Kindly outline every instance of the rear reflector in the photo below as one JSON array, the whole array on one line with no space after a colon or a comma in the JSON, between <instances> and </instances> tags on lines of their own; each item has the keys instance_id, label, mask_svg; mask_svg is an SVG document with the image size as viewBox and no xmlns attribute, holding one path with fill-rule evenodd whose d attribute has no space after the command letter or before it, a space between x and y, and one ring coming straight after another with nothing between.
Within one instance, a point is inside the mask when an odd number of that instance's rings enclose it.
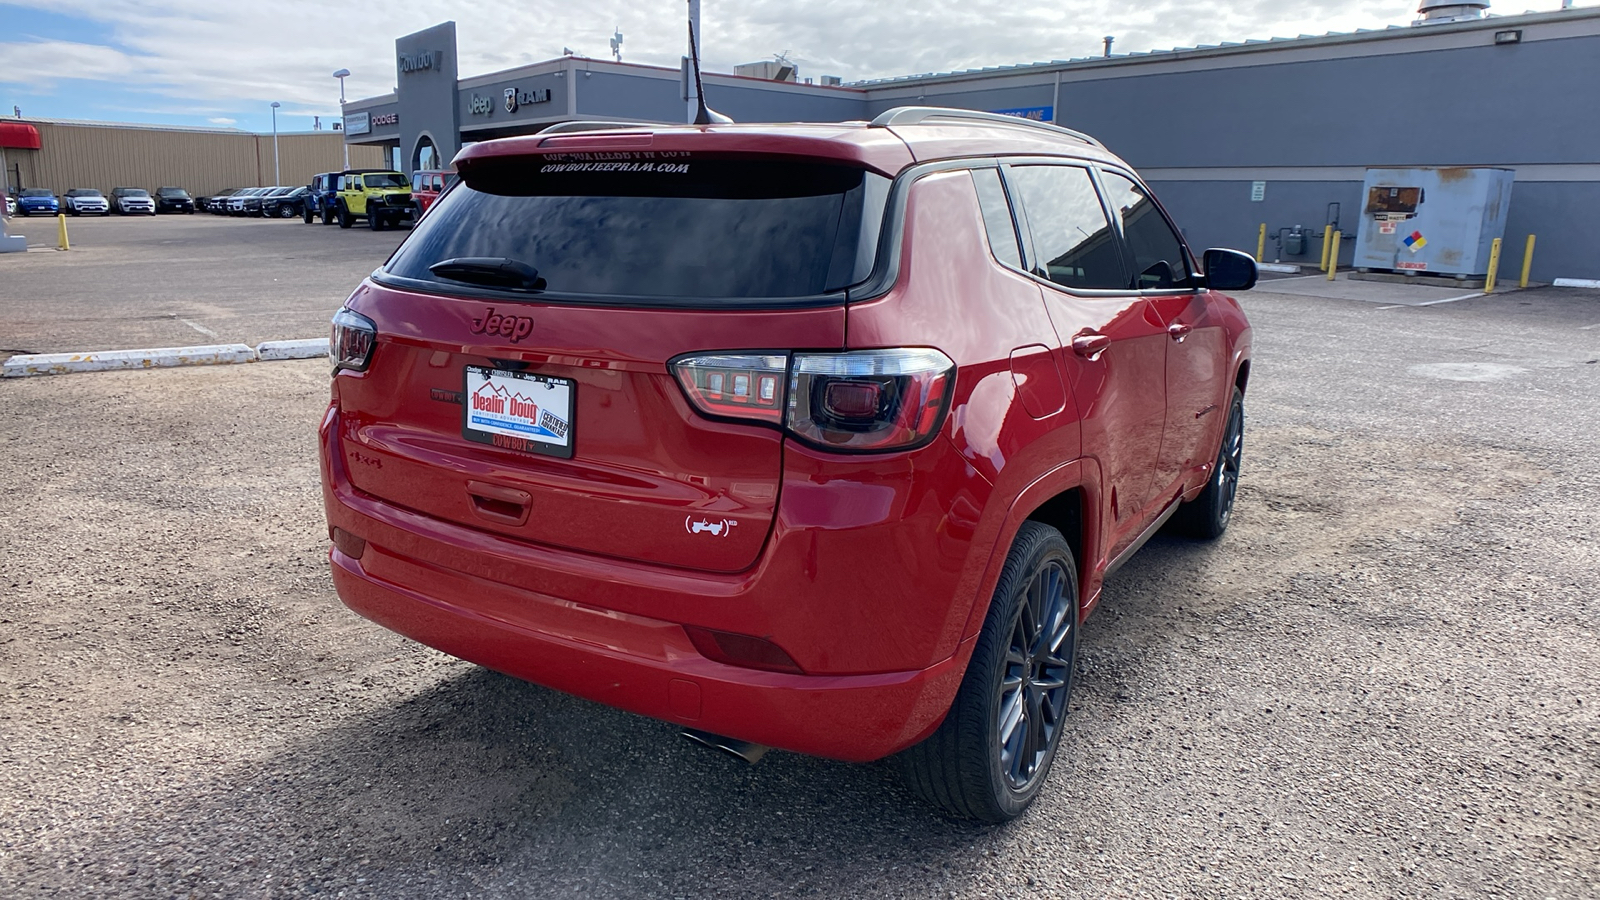
<instances>
[{"instance_id":1,"label":"rear reflector","mask_svg":"<svg viewBox=\"0 0 1600 900\"><path fill-rule=\"evenodd\" d=\"M343 554L352 559L359 560L363 556L366 545L366 540L337 527L332 527L330 536L336 548Z\"/></svg>"},{"instance_id":2,"label":"rear reflector","mask_svg":"<svg viewBox=\"0 0 1600 900\"><path fill-rule=\"evenodd\" d=\"M695 626L684 626L685 630L696 648L702 655L714 661L745 668L796 674L805 674L796 662L780 647L771 641L757 637L708 629Z\"/></svg>"}]
</instances>

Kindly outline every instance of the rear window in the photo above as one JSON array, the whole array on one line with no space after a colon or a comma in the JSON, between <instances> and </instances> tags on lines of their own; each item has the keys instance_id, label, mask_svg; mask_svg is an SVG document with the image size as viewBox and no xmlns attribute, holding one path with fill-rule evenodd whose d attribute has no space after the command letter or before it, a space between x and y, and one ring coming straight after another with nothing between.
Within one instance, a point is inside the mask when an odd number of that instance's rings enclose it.
<instances>
[{"instance_id":1,"label":"rear window","mask_svg":"<svg viewBox=\"0 0 1600 900\"><path fill-rule=\"evenodd\" d=\"M477 162L458 187L443 196L387 265L386 273L422 286L451 291L511 290L549 301L601 302L618 299L653 305L694 306L815 298L838 292L867 278L871 271L890 181L874 173L840 165L740 159L689 159L660 162L602 162L527 157ZM538 290L491 288L441 277L429 268L451 259L505 260L537 270Z\"/></svg>"}]
</instances>

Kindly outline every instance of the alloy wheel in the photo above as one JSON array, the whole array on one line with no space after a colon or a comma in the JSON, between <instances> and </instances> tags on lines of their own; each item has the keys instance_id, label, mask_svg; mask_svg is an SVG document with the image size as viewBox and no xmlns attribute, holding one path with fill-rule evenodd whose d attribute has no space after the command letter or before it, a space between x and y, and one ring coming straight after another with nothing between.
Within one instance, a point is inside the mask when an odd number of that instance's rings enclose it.
<instances>
[{"instance_id":1,"label":"alloy wheel","mask_svg":"<svg viewBox=\"0 0 1600 900\"><path fill-rule=\"evenodd\" d=\"M1219 498L1221 504L1220 519L1225 524L1230 517L1238 486L1242 461L1243 437L1243 407L1236 403L1231 412L1216 475Z\"/></svg>"},{"instance_id":2,"label":"alloy wheel","mask_svg":"<svg viewBox=\"0 0 1600 900\"><path fill-rule=\"evenodd\" d=\"M1008 786L1016 792L1026 791L1047 762L1066 712L1074 653L1076 619L1074 598L1068 595L1071 578L1059 560L1050 560L1040 567L1023 592L1012 624L1000 682L995 724L1001 772Z\"/></svg>"}]
</instances>

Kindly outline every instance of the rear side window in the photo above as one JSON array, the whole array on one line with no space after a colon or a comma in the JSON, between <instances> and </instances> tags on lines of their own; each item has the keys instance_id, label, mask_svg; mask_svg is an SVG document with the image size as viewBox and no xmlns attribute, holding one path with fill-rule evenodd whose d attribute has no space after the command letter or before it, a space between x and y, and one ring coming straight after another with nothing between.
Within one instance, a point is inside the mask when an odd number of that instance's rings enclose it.
<instances>
[{"instance_id":1,"label":"rear side window","mask_svg":"<svg viewBox=\"0 0 1600 900\"><path fill-rule=\"evenodd\" d=\"M441 197L388 264L386 274L452 291L497 289L466 274L466 282L436 274L446 260L509 261L522 271L537 270L534 292L545 301L622 299L649 305L704 306L755 300L796 300L835 293L869 277L874 260L890 180L874 173L840 165L730 159L694 159L664 162L599 162L527 157L478 161L463 177L465 183Z\"/></svg>"},{"instance_id":2,"label":"rear side window","mask_svg":"<svg viewBox=\"0 0 1600 900\"><path fill-rule=\"evenodd\" d=\"M1081 167L1053 165L1031 165L1011 167L1008 174L1021 196L1033 242L1036 273L1067 288L1127 290L1129 283L1115 234L1110 225L1089 172Z\"/></svg>"},{"instance_id":3,"label":"rear side window","mask_svg":"<svg viewBox=\"0 0 1600 900\"><path fill-rule=\"evenodd\" d=\"M1018 269L1022 267L1020 245L1008 202L997 169L987 168L971 170L977 192L990 246L995 258L1002 263Z\"/></svg>"},{"instance_id":4,"label":"rear side window","mask_svg":"<svg viewBox=\"0 0 1600 900\"><path fill-rule=\"evenodd\" d=\"M1144 188L1126 177L1113 172L1101 172L1111 208L1121 214L1123 234L1137 275L1137 286L1142 290L1185 288L1192 286L1186 254L1180 240L1160 209Z\"/></svg>"}]
</instances>

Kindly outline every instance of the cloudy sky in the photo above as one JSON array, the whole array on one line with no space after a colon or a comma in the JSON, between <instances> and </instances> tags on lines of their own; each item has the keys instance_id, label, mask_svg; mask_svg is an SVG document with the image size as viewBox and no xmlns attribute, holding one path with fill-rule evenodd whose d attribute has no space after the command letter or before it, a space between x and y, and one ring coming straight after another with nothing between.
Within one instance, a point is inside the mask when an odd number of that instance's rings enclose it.
<instances>
[{"instance_id":1,"label":"cloudy sky","mask_svg":"<svg viewBox=\"0 0 1600 900\"><path fill-rule=\"evenodd\" d=\"M447 19L457 22L462 77L559 56L565 46L584 56L607 57L612 29L621 28L624 61L675 66L684 49L683 0L346 0L336 3L291 0L0 0L0 111L44 116L182 124L222 124L257 130L270 128L270 101L282 101L278 126L284 130L310 129L314 114L328 122L339 106L335 68L352 70L346 89L351 99L387 93L394 85L393 39ZM704 58L709 69L719 71L784 52L799 62L803 75L837 74L846 80L1095 55L1104 35L1115 35L1118 52L1408 24L1414 16L1416 0L1189 0L1052 0L703 0ZM1502 0L1495 12L1556 9L1560 0Z\"/></svg>"}]
</instances>

